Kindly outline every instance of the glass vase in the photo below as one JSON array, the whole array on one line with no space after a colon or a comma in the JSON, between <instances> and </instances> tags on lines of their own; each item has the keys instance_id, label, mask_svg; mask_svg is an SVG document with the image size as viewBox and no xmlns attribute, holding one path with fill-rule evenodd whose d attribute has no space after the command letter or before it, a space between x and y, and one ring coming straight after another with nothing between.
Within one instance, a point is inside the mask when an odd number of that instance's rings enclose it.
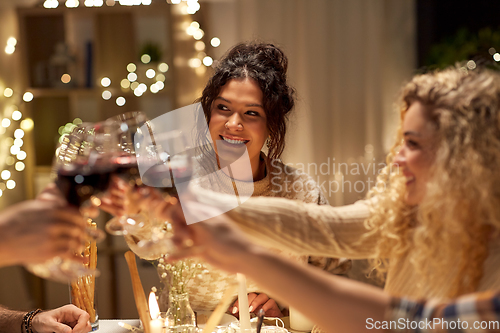
<instances>
[{"instance_id":1,"label":"glass vase","mask_svg":"<svg viewBox=\"0 0 500 333\"><path fill-rule=\"evenodd\" d=\"M167 328L168 326L168 332L173 333L191 333L196 332L196 319L195 314L190 305L189 301L189 297L188 293L184 293L180 294L170 293L169 298L169 307L167 311L166 317Z\"/></svg>"}]
</instances>

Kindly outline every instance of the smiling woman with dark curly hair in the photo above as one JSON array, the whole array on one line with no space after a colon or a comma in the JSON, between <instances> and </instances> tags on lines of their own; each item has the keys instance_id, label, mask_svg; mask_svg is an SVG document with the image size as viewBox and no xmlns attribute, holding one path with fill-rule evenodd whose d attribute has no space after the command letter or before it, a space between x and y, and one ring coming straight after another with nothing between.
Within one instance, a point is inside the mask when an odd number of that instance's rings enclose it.
<instances>
[{"instance_id":1,"label":"smiling woman with dark curly hair","mask_svg":"<svg viewBox=\"0 0 500 333\"><path fill-rule=\"evenodd\" d=\"M237 187L239 195L246 193L252 196L279 197L323 205L328 203L316 182L307 174L284 164L280 159L285 147L285 140L288 118L295 105L295 89L289 84L287 76L288 59L283 51L273 44L260 42L249 42L235 45L219 61L199 100L203 109L204 123L208 123L208 133L198 132L198 144L201 148L198 158L200 168L195 171L196 176L195 185L221 193L232 194ZM215 269L209 269L209 273L190 281L188 288L193 309L213 310L234 277ZM281 251L279 252L304 264L308 261L335 274L345 274L351 266L350 260L319 257L299 256ZM263 293L257 294L261 290L251 281L248 286L250 306L255 314L262 306L268 316L281 316L283 307L278 308L275 302ZM230 164L234 157L231 153L238 154L243 146L247 150L252 175L241 175L241 170L233 167L231 175L225 174L222 166ZM239 311L236 303L230 310L235 314Z\"/></svg>"}]
</instances>

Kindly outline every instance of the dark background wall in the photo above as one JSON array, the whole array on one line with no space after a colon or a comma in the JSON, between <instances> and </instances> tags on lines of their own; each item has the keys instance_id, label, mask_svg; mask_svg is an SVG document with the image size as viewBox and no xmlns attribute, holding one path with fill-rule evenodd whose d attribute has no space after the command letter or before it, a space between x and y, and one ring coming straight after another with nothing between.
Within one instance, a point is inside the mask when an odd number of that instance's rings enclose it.
<instances>
[{"instance_id":1,"label":"dark background wall","mask_svg":"<svg viewBox=\"0 0 500 333\"><path fill-rule=\"evenodd\" d=\"M417 0L417 30L418 64L419 68L425 64L425 58L433 44L438 43L448 37L452 36L461 28L466 28L471 32L476 33L481 29L487 27L494 29L500 28L500 1L494 0Z\"/></svg>"}]
</instances>

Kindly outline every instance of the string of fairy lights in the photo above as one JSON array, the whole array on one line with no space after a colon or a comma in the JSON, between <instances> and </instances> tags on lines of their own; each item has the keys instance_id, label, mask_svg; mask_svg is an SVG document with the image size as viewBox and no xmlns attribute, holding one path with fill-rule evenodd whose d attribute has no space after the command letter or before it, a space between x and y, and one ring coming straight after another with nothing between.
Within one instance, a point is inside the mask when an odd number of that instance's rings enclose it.
<instances>
[{"instance_id":1,"label":"string of fairy lights","mask_svg":"<svg viewBox=\"0 0 500 333\"><path fill-rule=\"evenodd\" d=\"M155 94L162 90L165 86L165 82L166 78L165 74L169 69L169 64L162 62L155 66L148 66L142 67L141 73L137 64L133 63L129 63L126 67L127 76L120 81L120 86L124 92L132 90L135 96L140 97L149 90L151 93ZM210 67L214 64L214 60L204 52L206 45L201 39L204 35L204 31L200 28L200 24L196 21L193 21L185 27L186 34L192 36L195 41L194 49L198 52L196 56L188 60L188 66L196 70L202 66ZM112 83L110 77L102 77L99 84L104 88L110 87ZM147 65L151 63L151 56L145 53L141 55L140 60L142 65ZM113 93L111 89L105 89L102 93L102 99L109 100L113 97ZM117 105L122 107L127 102L124 96L119 95L115 99ZM218 47L221 43L219 38L213 37L210 42L212 47Z\"/></svg>"},{"instance_id":2,"label":"string of fairy lights","mask_svg":"<svg viewBox=\"0 0 500 333\"><path fill-rule=\"evenodd\" d=\"M85 0L81 1L77 0L45 0L43 3L43 7L48 9L53 8L57 8L62 2L65 7L70 8L76 8L81 6L88 7L112 7L116 5L127 6L138 6L140 5L147 6L152 4L152 0ZM200 9L200 5L197 0L166 0L167 3L172 4L177 4L186 3L186 8L181 11L186 14L194 14Z\"/></svg>"},{"instance_id":3,"label":"string of fairy lights","mask_svg":"<svg viewBox=\"0 0 500 333\"><path fill-rule=\"evenodd\" d=\"M20 102L30 102L33 98L32 92L17 93L11 88L2 85L3 90L2 94L6 101L3 116L0 122L0 135L2 136L0 142L2 146L1 152L7 153L1 157L5 157L5 162L0 173L0 196L2 196L6 190L11 190L17 187L13 175L14 172L22 172L26 166L24 162L27 157L27 153L23 149L25 132L33 129L34 124L32 119L24 117L17 105ZM14 54L17 43L16 37L9 37L5 49L5 53L9 55Z\"/></svg>"},{"instance_id":4,"label":"string of fairy lights","mask_svg":"<svg viewBox=\"0 0 500 333\"><path fill-rule=\"evenodd\" d=\"M133 63L129 63L126 67L127 76L120 81L120 85L123 91L132 90L135 96L140 97L149 90L153 94L160 92L165 86L165 82L166 78L165 74L169 69L169 65L164 62L157 64L155 69L153 66L145 66L151 63L151 56L145 53L140 56L140 61L143 66ZM188 60L188 66L196 70L203 66L209 67L214 64L214 59L205 53L206 46L202 39L206 33L201 29L199 21L184 22L182 28L186 34L192 37L195 42L194 48L198 54ZM187 15L196 13L201 8L197 0L167 0L169 4L179 5L181 14ZM102 98L107 101L114 97L111 89L105 89L102 93ZM109 77L103 77L100 82L101 85L104 89L110 87L111 81ZM210 39L210 44L213 48L220 46L221 41L217 36ZM126 99L124 96L120 95L115 98L116 105L120 106L125 105ZM139 1L127 1L127 3L137 5L146 3ZM124 3L121 0L120 4Z\"/></svg>"},{"instance_id":5,"label":"string of fairy lights","mask_svg":"<svg viewBox=\"0 0 500 333\"><path fill-rule=\"evenodd\" d=\"M147 65L151 63L151 56L145 52L140 58L140 64L130 63L126 66L126 76L120 81L120 85L122 92L127 92L131 89L136 97L140 97L149 90L150 93L155 94L164 89L166 77L165 74L169 69L169 65L164 62L157 64L155 69L153 66L138 66L141 65ZM214 59L205 53L206 46L202 39L206 34L200 27L200 23L196 21L184 22L182 28L187 35L191 36L195 42L194 48L198 54L188 60L187 65L197 71L203 66L209 67L214 64ZM83 2L83 6L88 7L99 7L106 6L111 7L117 5L124 6L149 5L153 2L150 0L122 0L118 1L112 0L103 1L99 0L87 0ZM181 14L188 15L194 14L200 9L200 5L197 0L166 0L167 4L179 5ZM105 76L101 78L99 83L104 89L101 96L104 100L108 100L112 99L114 94L111 88L112 83L110 78ZM43 6L46 8L57 8L60 4L58 0L45 0ZM71 8L82 6L78 0L68 0L64 2L66 7ZM115 97L115 101L118 106L124 106L126 103L126 99L123 95L119 94ZM221 42L217 36L210 39L210 45L215 48L220 46ZM70 75L66 73L61 76L61 82L65 84L70 83L72 79Z\"/></svg>"},{"instance_id":6,"label":"string of fairy lights","mask_svg":"<svg viewBox=\"0 0 500 333\"><path fill-rule=\"evenodd\" d=\"M14 190L17 184L14 179L14 173L24 171L26 167L25 162L28 154L23 149L25 132L33 130L34 124L33 120L24 116L17 105L21 103L30 103L34 97L33 93L29 91L19 92L4 84L0 77L0 93L5 99L5 104L3 116L0 121L0 141L2 156L6 160L0 171L0 197L8 190ZM129 63L126 67L126 76L119 82L123 92L132 90L135 96L139 97L148 92L154 94L158 93L165 87L166 75L170 66L164 62L152 65L150 54L144 53L140 59L140 63ZM206 43L202 40L206 33L201 29L199 22L187 20L183 24L182 28L186 34L192 37L194 42L194 49L198 53L187 61L188 66L198 72L203 67L209 67L214 65L215 61L205 53ZM69 8L83 7L124 6L151 5L152 0L86 0L82 1L76 0L45 0L42 6L46 8L56 8L62 4ZM201 9L198 0L165 0L169 4L179 6L180 13L184 15L192 15ZM110 88L112 83L109 77L100 78L100 84L104 89L101 96L104 100L110 100L113 96L113 92ZM8 37L4 51L7 55L11 55L16 51L17 39L13 37ZM72 130L73 127L81 123L81 119L77 118L72 122L60 127L58 132L61 135ZM125 97L119 94L115 97L115 101L118 106L124 106L126 101ZM217 37L212 37L209 44L215 48L220 46L221 40ZM67 84L72 80L70 74L66 73L60 77L62 83Z\"/></svg>"}]
</instances>

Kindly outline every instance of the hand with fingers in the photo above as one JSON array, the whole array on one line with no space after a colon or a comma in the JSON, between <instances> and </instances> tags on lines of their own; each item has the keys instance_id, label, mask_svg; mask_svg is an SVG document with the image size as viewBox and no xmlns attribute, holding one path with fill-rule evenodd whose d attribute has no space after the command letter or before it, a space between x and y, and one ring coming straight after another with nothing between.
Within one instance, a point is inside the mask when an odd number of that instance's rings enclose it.
<instances>
[{"instance_id":1,"label":"hand with fingers","mask_svg":"<svg viewBox=\"0 0 500 333\"><path fill-rule=\"evenodd\" d=\"M262 309L264 312L266 317L282 317L283 315L275 300L270 298L264 293L249 293L248 296L249 312L256 314ZM239 313L238 300L236 300L230 309L233 315L238 316Z\"/></svg>"},{"instance_id":2,"label":"hand with fingers","mask_svg":"<svg viewBox=\"0 0 500 333\"><path fill-rule=\"evenodd\" d=\"M67 305L48 311L39 312L33 319L32 324L33 331L39 333L49 333L53 332L58 333L85 333L91 331L91 326L89 322L89 314L73 305Z\"/></svg>"},{"instance_id":3,"label":"hand with fingers","mask_svg":"<svg viewBox=\"0 0 500 333\"><path fill-rule=\"evenodd\" d=\"M157 210L172 223L174 231L173 241L178 249L173 253L169 254L168 260L173 261L195 256L200 258L210 265L222 269L231 273L241 272L242 265L245 265L241 258L264 250L260 247L250 242L240 229L231 223L230 219L222 213L215 217L205 218L205 216L214 216L217 209L212 206L208 206L194 201L183 201L182 208L178 201L174 200L168 200L168 202L159 202L153 193L151 199L154 202L158 201ZM188 225L185 221L184 214L194 214L199 222Z\"/></svg>"},{"instance_id":4,"label":"hand with fingers","mask_svg":"<svg viewBox=\"0 0 500 333\"><path fill-rule=\"evenodd\" d=\"M192 256L198 256L217 267L224 268L225 254L220 255L219 251L210 249L214 249L223 248L227 250L233 247L238 247L243 244L250 244L237 228L231 225L222 214L213 214L217 208L200 203L186 195L182 198L183 202L182 207L179 201L176 197L170 197L164 198L162 194L153 188L144 187L136 191L140 196L136 199L142 210L148 210L155 217L161 219L168 220L172 223L174 231L173 240L178 249L175 254L170 254L169 259L176 260ZM184 214L191 214L201 221L187 226ZM205 220L204 216L213 216L220 215L216 217Z\"/></svg>"},{"instance_id":5,"label":"hand with fingers","mask_svg":"<svg viewBox=\"0 0 500 333\"><path fill-rule=\"evenodd\" d=\"M132 188L125 182L120 178L113 175L111 179L110 184L106 193L101 200L101 205L98 207L102 210L112 215L116 216L120 216L126 214L126 209L130 201L127 197L129 193L133 192L133 188Z\"/></svg>"},{"instance_id":6,"label":"hand with fingers","mask_svg":"<svg viewBox=\"0 0 500 333\"><path fill-rule=\"evenodd\" d=\"M166 220L169 219L172 213L170 210L174 208L178 203L178 199L174 197L169 197L165 198L163 194L154 188L150 187L142 187L140 188L135 188L132 193L131 197L134 202L134 206L139 210L147 211L153 216L157 218ZM180 208L179 206L174 209Z\"/></svg>"},{"instance_id":7,"label":"hand with fingers","mask_svg":"<svg viewBox=\"0 0 500 333\"><path fill-rule=\"evenodd\" d=\"M106 195L102 198L100 208L110 214L115 216L126 215L133 215L138 214L141 210L146 211L151 211L151 207L155 207L153 213L159 218L163 218L167 212L169 204L169 201L164 199L162 194L154 188L143 186L139 187L130 185L120 178L113 175Z\"/></svg>"},{"instance_id":8,"label":"hand with fingers","mask_svg":"<svg viewBox=\"0 0 500 333\"><path fill-rule=\"evenodd\" d=\"M0 266L5 265L33 263L38 263L57 256L64 258L82 261L84 259L76 257L74 253L82 249L85 234L86 222L77 208L69 206L61 194L54 185L49 185L40 195L37 199L23 202L9 207L0 214Z\"/></svg>"},{"instance_id":9,"label":"hand with fingers","mask_svg":"<svg viewBox=\"0 0 500 333\"><path fill-rule=\"evenodd\" d=\"M174 232L173 241L177 248L175 252L169 254L168 260L173 261L195 256L200 258L209 264L232 273L240 272L241 267L244 263L241 258L250 254L265 251L260 247L250 242L240 229L232 223L226 215L219 211L217 207L207 205L196 201L194 196L189 198L188 194L182 197L182 206L176 197L163 198L162 194L152 188L144 188L139 190L141 197L138 201L143 209L149 208L156 217L168 220L172 223ZM188 214L199 222L188 225L185 218Z\"/></svg>"}]
</instances>

